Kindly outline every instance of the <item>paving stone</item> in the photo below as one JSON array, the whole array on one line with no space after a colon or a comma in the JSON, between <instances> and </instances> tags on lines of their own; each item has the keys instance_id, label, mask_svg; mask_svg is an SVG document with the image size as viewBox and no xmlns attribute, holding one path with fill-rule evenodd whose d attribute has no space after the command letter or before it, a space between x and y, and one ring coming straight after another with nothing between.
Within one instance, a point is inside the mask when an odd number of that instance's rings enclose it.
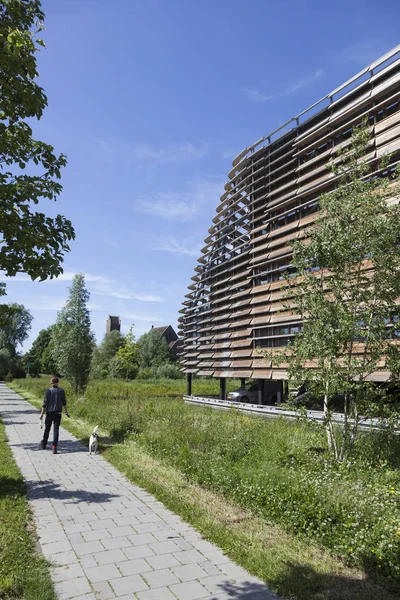
<instances>
[{"instance_id":1,"label":"paving stone","mask_svg":"<svg viewBox=\"0 0 400 600\"><path fill-rule=\"evenodd\" d=\"M218 548L213 544L205 540L194 540L192 543L193 547L197 550L203 553L208 552L212 552L218 550Z\"/></svg>"},{"instance_id":2,"label":"paving stone","mask_svg":"<svg viewBox=\"0 0 400 600\"><path fill-rule=\"evenodd\" d=\"M116 526L118 527L135 525L136 524L140 522L134 517L132 516L125 516L123 517L119 517L114 519L115 525Z\"/></svg>"},{"instance_id":3,"label":"paving stone","mask_svg":"<svg viewBox=\"0 0 400 600\"><path fill-rule=\"evenodd\" d=\"M189 564L177 567L172 568L173 573L183 582L190 581L206 577L206 572L197 565L193 563L194 564Z\"/></svg>"},{"instance_id":4,"label":"paving stone","mask_svg":"<svg viewBox=\"0 0 400 600\"><path fill-rule=\"evenodd\" d=\"M153 569L157 570L160 569L175 567L176 566L180 566L180 563L170 554L164 554L162 555L150 556L146 558L147 561Z\"/></svg>"},{"instance_id":5,"label":"paving stone","mask_svg":"<svg viewBox=\"0 0 400 600\"><path fill-rule=\"evenodd\" d=\"M122 576L115 564L107 564L102 566L85 568L85 572L88 578L92 583L96 583L102 581L110 580Z\"/></svg>"},{"instance_id":6,"label":"paving stone","mask_svg":"<svg viewBox=\"0 0 400 600\"><path fill-rule=\"evenodd\" d=\"M229 594L229 589L233 590L232 589L232 584L229 579L225 576L221 574L210 577L199 578L199 582L212 594L222 594L224 593Z\"/></svg>"},{"instance_id":7,"label":"paving stone","mask_svg":"<svg viewBox=\"0 0 400 600\"><path fill-rule=\"evenodd\" d=\"M96 521L92 521L88 523L89 527L86 531L93 530L101 529L105 530L109 528L110 527L114 527L115 525L112 519L97 519Z\"/></svg>"},{"instance_id":8,"label":"paving stone","mask_svg":"<svg viewBox=\"0 0 400 600\"><path fill-rule=\"evenodd\" d=\"M64 531L63 530L49 531L47 529L40 533L39 534L39 541L41 545L43 544L47 544L55 542L66 541L67 537Z\"/></svg>"},{"instance_id":9,"label":"paving stone","mask_svg":"<svg viewBox=\"0 0 400 600\"><path fill-rule=\"evenodd\" d=\"M219 565L230 562L230 558L223 554L221 550L216 550L214 551L210 552L206 552L205 551L204 556L215 565Z\"/></svg>"},{"instance_id":10,"label":"paving stone","mask_svg":"<svg viewBox=\"0 0 400 600\"><path fill-rule=\"evenodd\" d=\"M165 587L163 587L152 590L137 593L137 598L140 600L176 600L176 596L173 595L172 592ZM120 598L119 598L119 600L124 600Z\"/></svg>"},{"instance_id":11,"label":"paving stone","mask_svg":"<svg viewBox=\"0 0 400 600\"><path fill-rule=\"evenodd\" d=\"M144 578L151 589L160 588L158 587L168 586L179 583L179 579L168 569L162 569L160 570L148 572L144 574Z\"/></svg>"},{"instance_id":12,"label":"paving stone","mask_svg":"<svg viewBox=\"0 0 400 600\"><path fill-rule=\"evenodd\" d=\"M204 561L206 562L198 563L201 568L206 572L208 576L212 576L221 575L221 570L209 561Z\"/></svg>"},{"instance_id":13,"label":"paving stone","mask_svg":"<svg viewBox=\"0 0 400 600\"><path fill-rule=\"evenodd\" d=\"M99 566L97 562L92 554L87 554L79 557L79 563L84 569L86 568Z\"/></svg>"},{"instance_id":14,"label":"paving stone","mask_svg":"<svg viewBox=\"0 0 400 600\"><path fill-rule=\"evenodd\" d=\"M76 563L78 562L78 558L74 551L71 551L67 552L62 552L51 555L51 562L57 565L67 565L71 564Z\"/></svg>"},{"instance_id":15,"label":"paving stone","mask_svg":"<svg viewBox=\"0 0 400 600\"><path fill-rule=\"evenodd\" d=\"M104 548L100 542L98 541L90 541L92 542L87 542L80 544L75 545L74 548L75 552L79 555L89 554L93 554L96 552L101 552Z\"/></svg>"},{"instance_id":16,"label":"paving stone","mask_svg":"<svg viewBox=\"0 0 400 600\"><path fill-rule=\"evenodd\" d=\"M228 562L220 565L221 571L226 575L235 580L239 580L244 578L248 578L250 577L247 571L242 568L234 563Z\"/></svg>"},{"instance_id":17,"label":"paving stone","mask_svg":"<svg viewBox=\"0 0 400 600\"><path fill-rule=\"evenodd\" d=\"M121 562L125 560L125 554L119 549L112 550L105 550L101 552L95 553L94 556L99 565L104 565L114 563Z\"/></svg>"},{"instance_id":18,"label":"paving stone","mask_svg":"<svg viewBox=\"0 0 400 600\"><path fill-rule=\"evenodd\" d=\"M96 521L98 520L98 517L96 513L90 513L86 514L81 514L74 516L73 521L76 523L80 523Z\"/></svg>"},{"instance_id":19,"label":"paving stone","mask_svg":"<svg viewBox=\"0 0 400 600\"><path fill-rule=\"evenodd\" d=\"M123 576L131 575L139 573L145 573L148 571L152 571L152 568L146 560L142 559L136 559L134 560L130 560L122 562L116 563L116 565L121 572Z\"/></svg>"},{"instance_id":20,"label":"paving stone","mask_svg":"<svg viewBox=\"0 0 400 600\"><path fill-rule=\"evenodd\" d=\"M170 586L170 589L176 597L180 600L197 600L209 596L209 593L206 588L196 581L184 583Z\"/></svg>"},{"instance_id":21,"label":"paving stone","mask_svg":"<svg viewBox=\"0 0 400 600\"><path fill-rule=\"evenodd\" d=\"M116 510L110 510L104 510L98 513L98 518L102 520L107 519L111 519L118 518L122 516L121 513Z\"/></svg>"},{"instance_id":22,"label":"paving stone","mask_svg":"<svg viewBox=\"0 0 400 600\"><path fill-rule=\"evenodd\" d=\"M146 558L152 556L154 556L154 552L150 549L148 545L141 545L139 546L134 546L122 549L125 555L128 559Z\"/></svg>"},{"instance_id":23,"label":"paving stone","mask_svg":"<svg viewBox=\"0 0 400 600\"><path fill-rule=\"evenodd\" d=\"M105 529L97 529L95 530L82 532L82 536L86 542L97 540L103 540L111 537L109 532Z\"/></svg>"},{"instance_id":24,"label":"paving stone","mask_svg":"<svg viewBox=\"0 0 400 600\"><path fill-rule=\"evenodd\" d=\"M118 579L114 579L109 582L116 595L119 596L130 594L146 590L148 587L140 575L130 575L132 576L122 577Z\"/></svg>"},{"instance_id":25,"label":"paving stone","mask_svg":"<svg viewBox=\"0 0 400 600\"><path fill-rule=\"evenodd\" d=\"M53 581L59 582L80 577L85 577L84 571L81 565L76 563L69 565L65 565L58 567L54 567L51 569Z\"/></svg>"},{"instance_id":26,"label":"paving stone","mask_svg":"<svg viewBox=\"0 0 400 600\"><path fill-rule=\"evenodd\" d=\"M88 581L85 577L80 577L75 579L59 582L55 584L55 588L57 595L60 600L66 600L78 596L83 595L86 593L91 593L92 591Z\"/></svg>"},{"instance_id":27,"label":"paving stone","mask_svg":"<svg viewBox=\"0 0 400 600\"><path fill-rule=\"evenodd\" d=\"M53 555L58 553L62 550L64 552L72 551L73 549L69 541L65 540L62 542L56 542L45 544L40 543L42 551L45 556L49 558Z\"/></svg>"},{"instance_id":28,"label":"paving stone","mask_svg":"<svg viewBox=\"0 0 400 600\"><path fill-rule=\"evenodd\" d=\"M166 542L161 542L150 544L149 545L149 546L154 553L158 555L175 552L180 549L179 548L174 542L170 541L164 541Z\"/></svg>"},{"instance_id":29,"label":"paving stone","mask_svg":"<svg viewBox=\"0 0 400 600\"><path fill-rule=\"evenodd\" d=\"M159 524L153 523L145 523L143 524L137 524L133 527L137 533L143 533L141 534L148 533L152 533L160 530Z\"/></svg>"},{"instance_id":30,"label":"paving stone","mask_svg":"<svg viewBox=\"0 0 400 600\"><path fill-rule=\"evenodd\" d=\"M67 534L78 533L83 533L83 531L91 531L94 526L96 526L98 522L97 521L93 521L93 522L76 523L72 522L71 523L67 523L64 525L64 529Z\"/></svg>"},{"instance_id":31,"label":"paving stone","mask_svg":"<svg viewBox=\"0 0 400 600\"><path fill-rule=\"evenodd\" d=\"M130 547L132 546L132 544L127 537L123 536L120 537L107 539L102 539L102 543L107 550L123 548Z\"/></svg>"},{"instance_id":32,"label":"paving stone","mask_svg":"<svg viewBox=\"0 0 400 600\"><path fill-rule=\"evenodd\" d=\"M144 534L140 534L132 535L128 536L128 538L132 544L136 546L141 545L155 543L157 542L157 539L150 533L146 533Z\"/></svg>"},{"instance_id":33,"label":"paving stone","mask_svg":"<svg viewBox=\"0 0 400 600\"><path fill-rule=\"evenodd\" d=\"M102 581L98 582L92 583L92 587L94 592L95 598L98 600L111 600L115 598L115 594L108 581Z\"/></svg>"},{"instance_id":34,"label":"paving stone","mask_svg":"<svg viewBox=\"0 0 400 600\"><path fill-rule=\"evenodd\" d=\"M132 527L128 526L123 526L119 527L113 527L108 529L109 534L113 537L126 536L135 534L135 530Z\"/></svg>"},{"instance_id":35,"label":"paving stone","mask_svg":"<svg viewBox=\"0 0 400 600\"><path fill-rule=\"evenodd\" d=\"M71 533L73 534L68 534L68 540L72 546L79 544L85 543L86 540L83 538L81 533Z\"/></svg>"},{"instance_id":36,"label":"paving stone","mask_svg":"<svg viewBox=\"0 0 400 600\"><path fill-rule=\"evenodd\" d=\"M188 551L175 552L174 557L182 564L198 563L203 562L204 562L205 558L204 556L195 550L192 550Z\"/></svg>"}]
</instances>

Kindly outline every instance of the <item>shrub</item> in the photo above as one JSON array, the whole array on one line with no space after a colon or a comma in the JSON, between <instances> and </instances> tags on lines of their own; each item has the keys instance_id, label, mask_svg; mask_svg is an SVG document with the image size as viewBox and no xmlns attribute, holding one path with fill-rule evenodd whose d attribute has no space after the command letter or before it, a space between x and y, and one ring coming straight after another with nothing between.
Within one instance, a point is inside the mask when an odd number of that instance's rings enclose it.
<instances>
[{"instance_id":1,"label":"shrub","mask_svg":"<svg viewBox=\"0 0 400 600\"><path fill-rule=\"evenodd\" d=\"M140 367L138 371L137 376L136 378L140 380L150 380L154 378L155 377L155 373L153 368L149 367Z\"/></svg>"},{"instance_id":2,"label":"shrub","mask_svg":"<svg viewBox=\"0 0 400 600\"><path fill-rule=\"evenodd\" d=\"M156 373L156 377L162 379L183 379L184 375L178 368L175 364L166 363L166 364L161 365L157 368Z\"/></svg>"}]
</instances>

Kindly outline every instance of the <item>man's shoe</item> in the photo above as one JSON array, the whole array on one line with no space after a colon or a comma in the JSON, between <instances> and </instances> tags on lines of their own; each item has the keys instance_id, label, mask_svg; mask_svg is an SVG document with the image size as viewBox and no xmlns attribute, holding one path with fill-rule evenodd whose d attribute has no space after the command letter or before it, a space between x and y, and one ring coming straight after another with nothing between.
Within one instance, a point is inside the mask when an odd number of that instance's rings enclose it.
<instances>
[{"instance_id":1,"label":"man's shoe","mask_svg":"<svg viewBox=\"0 0 400 600\"><path fill-rule=\"evenodd\" d=\"M46 447L43 441L44 440L42 440L39 445L39 449L44 450Z\"/></svg>"},{"instance_id":2,"label":"man's shoe","mask_svg":"<svg viewBox=\"0 0 400 600\"><path fill-rule=\"evenodd\" d=\"M54 445L52 445L52 452L53 454L57 454L57 447Z\"/></svg>"}]
</instances>

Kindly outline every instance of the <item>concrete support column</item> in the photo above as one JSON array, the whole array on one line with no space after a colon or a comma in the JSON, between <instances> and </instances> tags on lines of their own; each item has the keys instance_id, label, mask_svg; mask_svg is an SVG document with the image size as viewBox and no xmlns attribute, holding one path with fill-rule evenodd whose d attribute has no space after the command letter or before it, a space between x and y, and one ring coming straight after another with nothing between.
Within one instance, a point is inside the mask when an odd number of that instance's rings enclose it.
<instances>
[{"instance_id":1,"label":"concrete support column","mask_svg":"<svg viewBox=\"0 0 400 600\"><path fill-rule=\"evenodd\" d=\"M188 373L187 376L187 395L190 396L192 395L192 373Z\"/></svg>"},{"instance_id":2,"label":"concrete support column","mask_svg":"<svg viewBox=\"0 0 400 600\"><path fill-rule=\"evenodd\" d=\"M263 405L264 403L264 380L259 379L258 381L257 379L258 391L258 403L259 405Z\"/></svg>"},{"instance_id":3,"label":"concrete support column","mask_svg":"<svg viewBox=\"0 0 400 600\"><path fill-rule=\"evenodd\" d=\"M226 378L220 378L220 393L219 398L222 400L226 400Z\"/></svg>"},{"instance_id":4,"label":"concrete support column","mask_svg":"<svg viewBox=\"0 0 400 600\"><path fill-rule=\"evenodd\" d=\"M282 403L284 398L283 389L283 381L280 381L276 383L278 383L277 394L276 392L277 398L277 404L278 406Z\"/></svg>"}]
</instances>

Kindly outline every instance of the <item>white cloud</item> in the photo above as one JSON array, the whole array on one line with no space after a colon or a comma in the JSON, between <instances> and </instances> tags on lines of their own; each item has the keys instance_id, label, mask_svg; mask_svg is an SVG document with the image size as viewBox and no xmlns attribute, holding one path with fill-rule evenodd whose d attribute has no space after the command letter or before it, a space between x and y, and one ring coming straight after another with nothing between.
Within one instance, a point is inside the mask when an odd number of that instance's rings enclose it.
<instances>
[{"instance_id":1,"label":"white cloud","mask_svg":"<svg viewBox=\"0 0 400 600\"><path fill-rule=\"evenodd\" d=\"M267 101L272 99L276 96L273 94L266 94L260 91L261 90L246 88L241 88L237 91L244 93L249 99L254 101L261 102Z\"/></svg>"},{"instance_id":2,"label":"white cloud","mask_svg":"<svg viewBox=\"0 0 400 600\"><path fill-rule=\"evenodd\" d=\"M133 291L124 284L119 283L116 279L101 275L85 273L85 281L88 289L91 294L102 296L128 300L136 300L142 302L163 302L164 298L158 295L152 294L142 293L138 291ZM66 271L56 278L50 279L43 282L32 282L35 284L55 284L58 282L71 282L77 273L74 271ZM27 282L32 280L25 274L19 274L15 277L11 278L4 278L5 281ZM100 306L93 303L93 306ZM53 310L59 310L60 307Z\"/></svg>"},{"instance_id":3,"label":"white cloud","mask_svg":"<svg viewBox=\"0 0 400 600\"><path fill-rule=\"evenodd\" d=\"M171 253L177 255L195 257L199 257L202 244L196 243L190 238L179 240L173 237L169 237L167 238L163 238L153 244L149 249L157 251L162 251Z\"/></svg>"},{"instance_id":4,"label":"white cloud","mask_svg":"<svg viewBox=\"0 0 400 600\"><path fill-rule=\"evenodd\" d=\"M224 190L222 183L203 181L189 184L189 191L175 192L160 192L152 196L138 198L135 202L134 206L137 211L142 213L172 221L179 222L187 222L195 220L198 216L208 211L210 207L217 207L220 197Z\"/></svg>"},{"instance_id":5,"label":"white cloud","mask_svg":"<svg viewBox=\"0 0 400 600\"><path fill-rule=\"evenodd\" d=\"M87 304L87 308L91 311L94 311L103 310L103 306L94 302L90 302Z\"/></svg>"},{"instance_id":6,"label":"white cloud","mask_svg":"<svg viewBox=\"0 0 400 600\"><path fill-rule=\"evenodd\" d=\"M307 86L324 75L324 71L321 69L319 69L310 75L305 77L302 79L292 84L279 95L281 96L288 96L293 94L300 89Z\"/></svg>"},{"instance_id":7,"label":"white cloud","mask_svg":"<svg viewBox=\"0 0 400 600\"><path fill-rule=\"evenodd\" d=\"M292 95L300 89L309 85L313 82L321 77L325 74L324 70L318 69L313 73L299 80L287 85L283 90L277 92L269 93L253 88L241 88L236 91L246 94L249 99L258 102L263 102L278 98Z\"/></svg>"},{"instance_id":8,"label":"white cloud","mask_svg":"<svg viewBox=\"0 0 400 600\"><path fill-rule=\"evenodd\" d=\"M155 314L150 314L130 313L121 313L121 316L128 319L132 320L134 322L142 322L149 323L162 322L164 321L159 315Z\"/></svg>"},{"instance_id":9,"label":"white cloud","mask_svg":"<svg viewBox=\"0 0 400 600\"><path fill-rule=\"evenodd\" d=\"M168 163L178 163L191 161L205 156L209 151L209 144L205 143L201 143L196 145L190 142L184 142L168 145L163 147L159 146L144 144L132 144L119 140L109 140L99 139L98 141L104 160L109 163L119 162L126 166L130 166L136 163L158 165Z\"/></svg>"},{"instance_id":10,"label":"white cloud","mask_svg":"<svg viewBox=\"0 0 400 600\"><path fill-rule=\"evenodd\" d=\"M56 297L45 295L41 295L37 300L31 299L29 302L29 310L48 311L54 311L59 312L65 305L66 299L62 297Z\"/></svg>"}]
</instances>

